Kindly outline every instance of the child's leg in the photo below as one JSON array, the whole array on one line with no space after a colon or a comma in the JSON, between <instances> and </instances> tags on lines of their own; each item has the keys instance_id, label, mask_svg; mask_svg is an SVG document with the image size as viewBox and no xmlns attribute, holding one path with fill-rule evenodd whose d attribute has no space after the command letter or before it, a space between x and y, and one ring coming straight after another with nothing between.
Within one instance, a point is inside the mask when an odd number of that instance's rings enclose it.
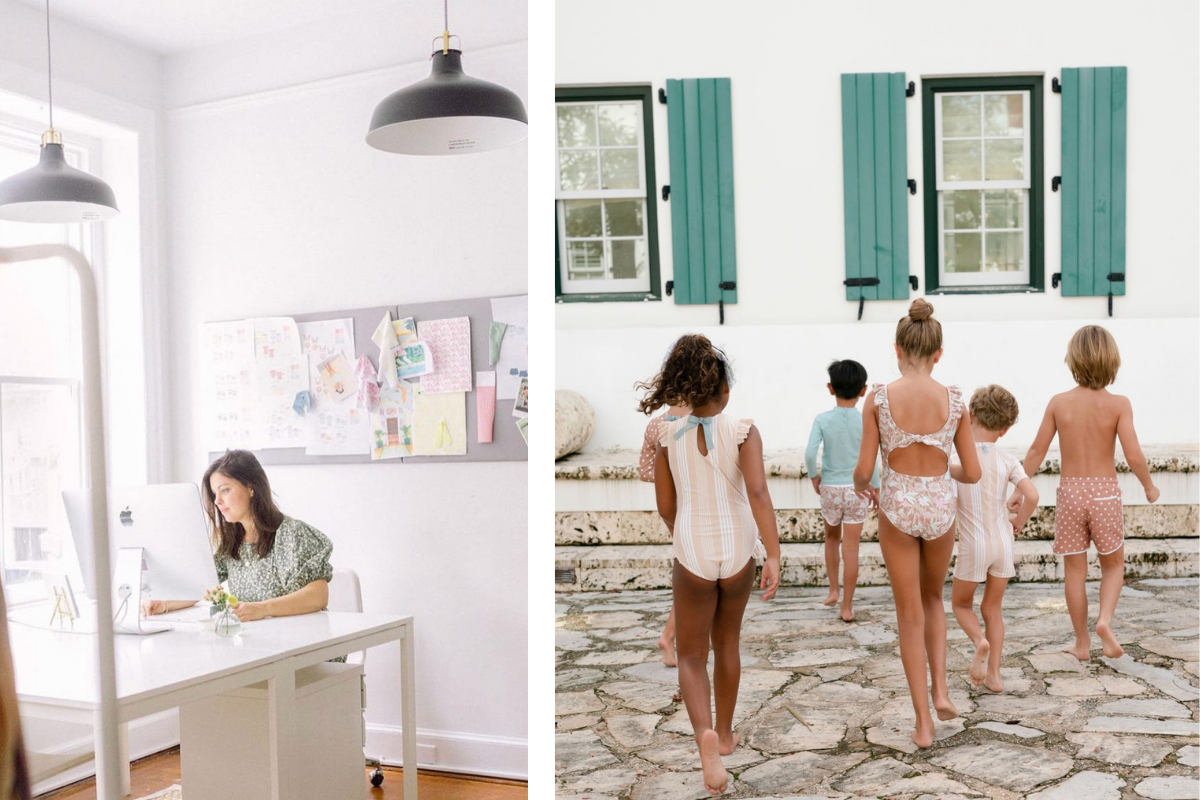
<instances>
[{"instance_id":1,"label":"child's leg","mask_svg":"<svg viewBox=\"0 0 1200 800\"><path fill-rule=\"evenodd\" d=\"M862 529L862 523L855 524L843 523L844 532L842 550L844 561L843 598L841 605L841 618L848 622L853 620L852 602L856 587L859 567L859 548Z\"/></svg>"},{"instance_id":2,"label":"child's leg","mask_svg":"<svg viewBox=\"0 0 1200 800\"><path fill-rule=\"evenodd\" d=\"M986 627L986 641L990 646L990 656L987 660L986 676L983 680L984 685L993 692L1000 692L1004 689L999 671L1004 637L1004 625L1002 615L1002 599L1009 579L989 575L986 581L983 598L981 602L981 611Z\"/></svg>"},{"instance_id":3,"label":"child's leg","mask_svg":"<svg viewBox=\"0 0 1200 800\"><path fill-rule=\"evenodd\" d=\"M1113 614L1122 589L1124 576L1124 549L1123 544L1115 551L1108 554L1101 554L1099 558L1101 569L1101 582L1099 594L1099 611L1096 632L1102 641L1104 656L1111 658L1119 658L1124 652L1123 648L1117 641L1111 629Z\"/></svg>"},{"instance_id":4,"label":"child's leg","mask_svg":"<svg viewBox=\"0 0 1200 800\"><path fill-rule=\"evenodd\" d=\"M1090 657L1090 633L1087 626L1088 606L1085 583L1087 568L1087 552L1074 554L1064 555L1064 585L1065 597L1076 640L1074 645L1067 651L1081 661L1087 661Z\"/></svg>"},{"instance_id":5,"label":"child's leg","mask_svg":"<svg viewBox=\"0 0 1200 800\"><path fill-rule=\"evenodd\" d=\"M912 738L919 747L929 747L933 741L934 724L929 709L926 682L926 659L924 635L924 614L919 581L921 553L919 540L900 531L881 513L879 519L879 541L895 602L901 658L915 713L916 723Z\"/></svg>"},{"instance_id":6,"label":"child's leg","mask_svg":"<svg viewBox=\"0 0 1200 800\"><path fill-rule=\"evenodd\" d=\"M974 596L978 583L964 580L954 577L952 585L952 609L957 622L975 646L976 651L969 669L969 678L973 684L980 685L986 675L990 644L983 632L974 612Z\"/></svg>"},{"instance_id":7,"label":"child's leg","mask_svg":"<svg viewBox=\"0 0 1200 800\"><path fill-rule=\"evenodd\" d=\"M662 634L657 644L661 652L663 664L670 667L676 666L675 639L675 616L674 603L672 605L668 618Z\"/></svg>"},{"instance_id":8,"label":"child's leg","mask_svg":"<svg viewBox=\"0 0 1200 800\"><path fill-rule=\"evenodd\" d=\"M723 790L726 782L725 771L720 759L718 735L712 726L711 697L707 668L709 640L718 600L717 582L704 580L690 572L675 559L672 579L674 603L676 614L676 645L680 691L694 731L700 753L706 787L713 793Z\"/></svg>"},{"instance_id":9,"label":"child's leg","mask_svg":"<svg viewBox=\"0 0 1200 800\"><path fill-rule=\"evenodd\" d=\"M718 580L718 600L711 633L711 641L714 654L714 687L716 718L716 730L720 739L720 751L722 755L731 754L738 744L738 738L731 728L740 681L741 665L739 647L743 614L753 586L756 566L752 558L739 573L729 578Z\"/></svg>"},{"instance_id":10,"label":"child's leg","mask_svg":"<svg viewBox=\"0 0 1200 800\"><path fill-rule=\"evenodd\" d=\"M958 716L958 711L949 698L946 668L946 622L943 597L945 581L954 546L954 527L948 532L935 540L921 540L920 591L924 617L924 641L929 667L933 705L940 720L949 720Z\"/></svg>"},{"instance_id":11,"label":"child's leg","mask_svg":"<svg viewBox=\"0 0 1200 800\"><path fill-rule=\"evenodd\" d=\"M839 552L841 544L841 525L833 526L824 520L824 552L830 588L829 595L822 601L822 605L831 606L838 602L839 592L838 576L839 572Z\"/></svg>"}]
</instances>

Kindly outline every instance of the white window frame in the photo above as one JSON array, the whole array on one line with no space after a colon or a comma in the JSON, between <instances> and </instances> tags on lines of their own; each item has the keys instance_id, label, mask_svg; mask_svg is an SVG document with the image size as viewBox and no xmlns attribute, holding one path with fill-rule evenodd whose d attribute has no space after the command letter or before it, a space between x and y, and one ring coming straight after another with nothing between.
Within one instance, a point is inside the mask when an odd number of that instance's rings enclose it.
<instances>
[{"instance_id":1,"label":"white window frame","mask_svg":"<svg viewBox=\"0 0 1200 800\"><path fill-rule=\"evenodd\" d=\"M564 100L555 102L555 194L560 254L560 282L562 294L646 293L651 292L649 220L647 207L645 133L642 102L626 99L598 100ZM558 148L557 108L569 106L589 106L598 108L605 105L633 105L637 115L638 187L628 189L603 189L568 191L561 190L561 171L559 153L563 150L589 150L597 153L597 175L600 180L599 151L607 149L629 149L628 145L608 146L599 144L599 113L596 114L596 146L583 148ZM647 266L644 278L590 280L570 279L569 242L566 232L566 218L565 201L580 199L617 200L629 199L643 202L643 232L641 236L610 236L605 233L606 207L602 201L601 237L591 239L575 239L571 241L594 241L602 243L602 266L606 273L611 262L611 249L608 243L614 241L642 241L645 246Z\"/></svg>"},{"instance_id":2,"label":"white window frame","mask_svg":"<svg viewBox=\"0 0 1200 800\"><path fill-rule=\"evenodd\" d=\"M1018 286L1028 285L1030 281L1030 242L1029 211L1032 182L1031 139L1031 92L1027 90L981 90L975 91L937 92L934 105L934 129L937 211L939 287ZM1017 139L1011 136L987 136L985 130L985 96L1007 96L1015 94L1022 95L1023 111L1023 161L1025 174L1023 180L946 181L943 176L942 98L956 96L980 96L980 135L968 137L948 137L952 141L980 141L980 174L985 175L986 146L982 144L990 139ZM1022 233L1024 246L1023 259L1024 267L1022 271L966 273L946 271L944 191L988 191L1022 190L1024 194L1022 228L986 229L986 209L982 196L980 228L963 230L962 233L978 233L981 238L981 267L986 261L986 239L988 233Z\"/></svg>"}]
</instances>

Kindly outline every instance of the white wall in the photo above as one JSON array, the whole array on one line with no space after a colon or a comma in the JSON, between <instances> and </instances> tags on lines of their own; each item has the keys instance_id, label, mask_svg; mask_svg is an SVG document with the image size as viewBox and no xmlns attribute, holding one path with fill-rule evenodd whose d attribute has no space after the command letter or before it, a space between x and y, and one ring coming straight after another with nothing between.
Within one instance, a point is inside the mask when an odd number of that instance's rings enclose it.
<instances>
[{"instance_id":1,"label":"white wall","mask_svg":"<svg viewBox=\"0 0 1200 800\"><path fill-rule=\"evenodd\" d=\"M827 405L822 368L832 358L857 358L881 379L894 370L890 346L895 321L905 313L907 301L867 302L862 322L856 322L857 302L845 301L840 74L849 72L902 71L919 86L917 96L907 101L908 174L918 180L921 193L909 200L909 270L925 284L920 76L1008 72L1045 72L1045 293L930 297L947 331L947 358L938 375L965 386L994 381L1015 387L1025 412L1012 441L1030 439L1048 395L1071 385L1061 361L1070 332L1086 322L1112 323L1126 362L1116 390L1132 395L1144 442L1197 442L1197 304L1198 130L1197 6L1185 0L1146 4L1133 16L1120 1L1052 3L1017 0L1005 5L1003 19L989 6L872 2L760 4L733 15L725 3L705 2L648 4L614 0L601 15L579 4L559 4L555 78L557 85L639 83L663 87L667 78L731 76L732 88L739 304L726 306L724 330L717 327L716 307L650 303L569 303L556 305L556 388L581 391L597 409L597 433L586 450L639 445L641 425L628 386L655 373L663 349L682 331L701 329L728 345L742 369L732 408L750 394L754 405L743 410L773 423L763 434L768 446L803 447L812 416ZM1106 298L1064 298L1047 284L1059 268L1061 194L1049 192L1050 177L1060 173L1060 99L1048 85L1064 66L1128 66L1127 297L1115 299L1114 318L1106 319ZM660 184L670 182L666 106L654 102L656 169ZM658 200L659 252L663 282L672 278L670 203ZM1178 393L1160 383L1168 374Z\"/></svg>"},{"instance_id":2,"label":"white wall","mask_svg":"<svg viewBox=\"0 0 1200 800\"><path fill-rule=\"evenodd\" d=\"M198 327L208 321L527 292L527 160L525 146L458 158L412 158L380 153L362 141L373 106L394 89L428 74L428 61L347 75L330 63L328 81L267 87L249 94L241 85L187 86L206 75L233 76L253 70L257 49L251 45L189 56L186 70L172 67L172 99L206 93L226 100L168 111L170 242L171 417L178 448L172 465L175 479L196 481L207 464L200 403ZM527 465L517 462L268 467L282 510L325 531L334 541L334 563L359 571L368 609L416 616L417 717L419 742L436 746L436 759L423 749L420 762L445 769L522 777L526 774ZM368 657L370 750L399 760L399 669L391 647ZM466 53L466 71L526 94L526 43L523 39ZM196 67L206 57L225 62L211 73ZM311 78L312 63L305 61L303 80Z\"/></svg>"}]
</instances>

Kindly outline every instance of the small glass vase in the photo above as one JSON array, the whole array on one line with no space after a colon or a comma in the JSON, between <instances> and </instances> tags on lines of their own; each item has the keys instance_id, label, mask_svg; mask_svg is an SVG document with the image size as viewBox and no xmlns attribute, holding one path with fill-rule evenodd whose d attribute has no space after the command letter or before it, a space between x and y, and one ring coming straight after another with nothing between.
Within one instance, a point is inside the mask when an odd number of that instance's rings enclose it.
<instances>
[{"instance_id":1,"label":"small glass vase","mask_svg":"<svg viewBox=\"0 0 1200 800\"><path fill-rule=\"evenodd\" d=\"M232 637L240 633L243 624L232 608L227 608L217 613L214 625L214 631L218 637Z\"/></svg>"}]
</instances>

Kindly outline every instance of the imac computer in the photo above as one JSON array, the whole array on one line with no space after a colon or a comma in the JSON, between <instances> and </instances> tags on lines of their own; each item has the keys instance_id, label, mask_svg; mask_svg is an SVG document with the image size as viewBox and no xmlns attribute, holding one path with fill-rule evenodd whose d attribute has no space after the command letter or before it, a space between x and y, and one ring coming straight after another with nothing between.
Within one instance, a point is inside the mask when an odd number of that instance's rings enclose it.
<instances>
[{"instance_id":1,"label":"imac computer","mask_svg":"<svg viewBox=\"0 0 1200 800\"><path fill-rule=\"evenodd\" d=\"M126 633L150 633L171 627L141 619L141 604L151 598L161 600L202 599L205 591L217 585L218 579L213 557L208 521L204 514L197 485L189 483L153 485L129 488L108 488L110 566L113 575L112 596L115 630ZM78 556L88 598L95 599L91 504L88 489L63 491L64 505Z\"/></svg>"}]
</instances>

